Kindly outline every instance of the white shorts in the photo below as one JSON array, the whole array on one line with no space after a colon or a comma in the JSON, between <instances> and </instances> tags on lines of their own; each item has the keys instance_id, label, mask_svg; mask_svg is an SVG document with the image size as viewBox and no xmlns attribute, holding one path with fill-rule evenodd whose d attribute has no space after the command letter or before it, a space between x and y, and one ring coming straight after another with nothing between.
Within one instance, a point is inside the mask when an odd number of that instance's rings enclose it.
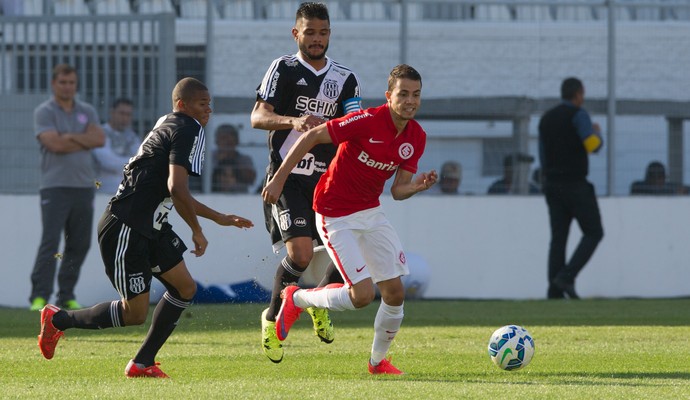
<instances>
[{"instance_id":1,"label":"white shorts","mask_svg":"<svg viewBox=\"0 0 690 400\"><path fill-rule=\"evenodd\" d=\"M379 206L342 217L326 217L316 212L316 225L323 242L331 258L343 277L346 285L351 286L365 279L370 278L376 283L409 274L409 270L399 237Z\"/></svg>"}]
</instances>

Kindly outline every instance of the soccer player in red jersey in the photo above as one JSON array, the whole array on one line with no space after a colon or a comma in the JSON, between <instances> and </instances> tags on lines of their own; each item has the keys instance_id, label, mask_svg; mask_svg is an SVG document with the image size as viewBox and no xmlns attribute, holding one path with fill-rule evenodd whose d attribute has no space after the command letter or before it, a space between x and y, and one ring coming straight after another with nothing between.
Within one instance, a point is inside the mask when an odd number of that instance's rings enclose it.
<instances>
[{"instance_id":1,"label":"soccer player in red jersey","mask_svg":"<svg viewBox=\"0 0 690 400\"><path fill-rule=\"evenodd\" d=\"M283 300L276 322L276 332L279 339L284 340L294 322L305 307L317 307L336 311L363 308L375 299L375 283L381 294L381 301L374 323L375 331L368 371L373 374L403 374L385 358L391 344L400 328L403 318L404 288L400 277L409 273L404 253L398 236L384 214L379 202L386 181L395 174L391 192L394 199L403 200L430 188L438 179L436 170L417 174L418 162L425 149L426 135L420 125L413 119L420 105L422 82L420 74L412 67L403 64L395 67L388 77L387 104L346 115L309 130L299 138L262 192L263 200L272 204L278 200L289 173L308 151L317 144L332 143L338 146L336 155L316 186L313 203L319 233L331 258L343 277L345 284L332 284L322 288L303 290L291 285L283 291Z\"/></svg>"}]
</instances>

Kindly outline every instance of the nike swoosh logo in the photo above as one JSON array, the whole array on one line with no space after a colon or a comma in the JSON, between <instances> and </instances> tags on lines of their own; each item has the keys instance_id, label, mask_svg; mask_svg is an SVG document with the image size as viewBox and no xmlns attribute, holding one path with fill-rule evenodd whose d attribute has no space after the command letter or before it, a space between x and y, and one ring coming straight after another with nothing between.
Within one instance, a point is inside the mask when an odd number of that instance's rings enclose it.
<instances>
[{"instance_id":1,"label":"nike swoosh logo","mask_svg":"<svg viewBox=\"0 0 690 400\"><path fill-rule=\"evenodd\" d=\"M505 359L508 355L512 355L512 350L508 348L508 349L505 350L501 359L500 365L503 365Z\"/></svg>"},{"instance_id":2,"label":"nike swoosh logo","mask_svg":"<svg viewBox=\"0 0 690 400\"><path fill-rule=\"evenodd\" d=\"M362 271L366 266L365 264L364 266L363 266L360 268L356 268L356 272L358 273Z\"/></svg>"},{"instance_id":3,"label":"nike swoosh logo","mask_svg":"<svg viewBox=\"0 0 690 400\"><path fill-rule=\"evenodd\" d=\"M384 141L382 140L374 140L374 138L370 138L369 141L369 142L373 144L377 144L384 143Z\"/></svg>"}]
</instances>

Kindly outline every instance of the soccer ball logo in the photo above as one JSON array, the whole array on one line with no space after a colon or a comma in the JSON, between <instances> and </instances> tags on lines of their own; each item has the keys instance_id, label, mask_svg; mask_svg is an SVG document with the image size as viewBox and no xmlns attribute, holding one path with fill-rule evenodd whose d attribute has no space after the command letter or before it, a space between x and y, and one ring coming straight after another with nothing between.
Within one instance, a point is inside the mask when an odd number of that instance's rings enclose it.
<instances>
[{"instance_id":1,"label":"soccer ball logo","mask_svg":"<svg viewBox=\"0 0 690 400\"><path fill-rule=\"evenodd\" d=\"M491 336L488 346L488 352L491 359L498 367L504 370L518 370L528 365L533 357L535 348L533 339L529 332L523 327L515 325L507 325L496 330Z\"/></svg>"}]
</instances>

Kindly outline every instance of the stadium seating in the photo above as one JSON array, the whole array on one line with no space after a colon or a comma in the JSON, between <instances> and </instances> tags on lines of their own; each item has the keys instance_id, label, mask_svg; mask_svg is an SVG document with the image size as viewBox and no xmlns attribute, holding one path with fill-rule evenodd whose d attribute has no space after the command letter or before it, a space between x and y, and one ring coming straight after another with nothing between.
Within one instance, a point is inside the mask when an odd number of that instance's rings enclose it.
<instances>
[{"instance_id":1,"label":"stadium seating","mask_svg":"<svg viewBox=\"0 0 690 400\"><path fill-rule=\"evenodd\" d=\"M222 5L222 12L223 18L228 19L248 19L246 20L254 19L257 14L255 12L255 5L253 1L249 0L227 0Z\"/></svg>"},{"instance_id":2,"label":"stadium seating","mask_svg":"<svg viewBox=\"0 0 690 400\"><path fill-rule=\"evenodd\" d=\"M180 2L180 17L190 19L202 19L206 18L207 12L207 0L186 0ZM218 10L214 1L212 1L212 12L214 18L219 18Z\"/></svg>"},{"instance_id":3,"label":"stadium seating","mask_svg":"<svg viewBox=\"0 0 690 400\"><path fill-rule=\"evenodd\" d=\"M126 15L131 13L130 4L128 0L95 0L95 13L98 15Z\"/></svg>"},{"instance_id":4,"label":"stadium seating","mask_svg":"<svg viewBox=\"0 0 690 400\"><path fill-rule=\"evenodd\" d=\"M551 12L550 7L541 5L537 6L531 5L516 5L515 10L516 20L521 21L552 21L553 19Z\"/></svg>"},{"instance_id":5,"label":"stadium seating","mask_svg":"<svg viewBox=\"0 0 690 400\"><path fill-rule=\"evenodd\" d=\"M503 5L480 5L475 5L475 12L474 16L476 20L483 21L510 21L512 18L510 11L507 6Z\"/></svg>"},{"instance_id":6,"label":"stadium seating","mask_svg":"<svg viewBox=\"0 0 690 400\"><path fill-rule=\"evenodd\" d=\"M555 4L556 10L556 20L561 21L588 21L594 19L592 7L585 3L581 6L565 5L561 5ZM560 0L563 1L569 1L567 0Z\"/></svg>"},{"instance_id":7,"label":"stadium seating","mask_svg":"<svg viewBox=\"0 0 690 400\"><path fill-rule=\"evenodd\" d=\"M89 15L90 11L87 5L84 0L53 0L53 11L54 15L58 16L79 15Z\"/></svg>"},{"instance_id":8,"label":"stadium seating","mask_svg":"<svg viewBox=\"0 0 690 400\"><path fill-rule=\"evenodd\" d=\"M175 13L175 11L170 1L171 0L139 0L139 5L138 12L144 14L167 13Z\"/></svg>"}]
</instances>

